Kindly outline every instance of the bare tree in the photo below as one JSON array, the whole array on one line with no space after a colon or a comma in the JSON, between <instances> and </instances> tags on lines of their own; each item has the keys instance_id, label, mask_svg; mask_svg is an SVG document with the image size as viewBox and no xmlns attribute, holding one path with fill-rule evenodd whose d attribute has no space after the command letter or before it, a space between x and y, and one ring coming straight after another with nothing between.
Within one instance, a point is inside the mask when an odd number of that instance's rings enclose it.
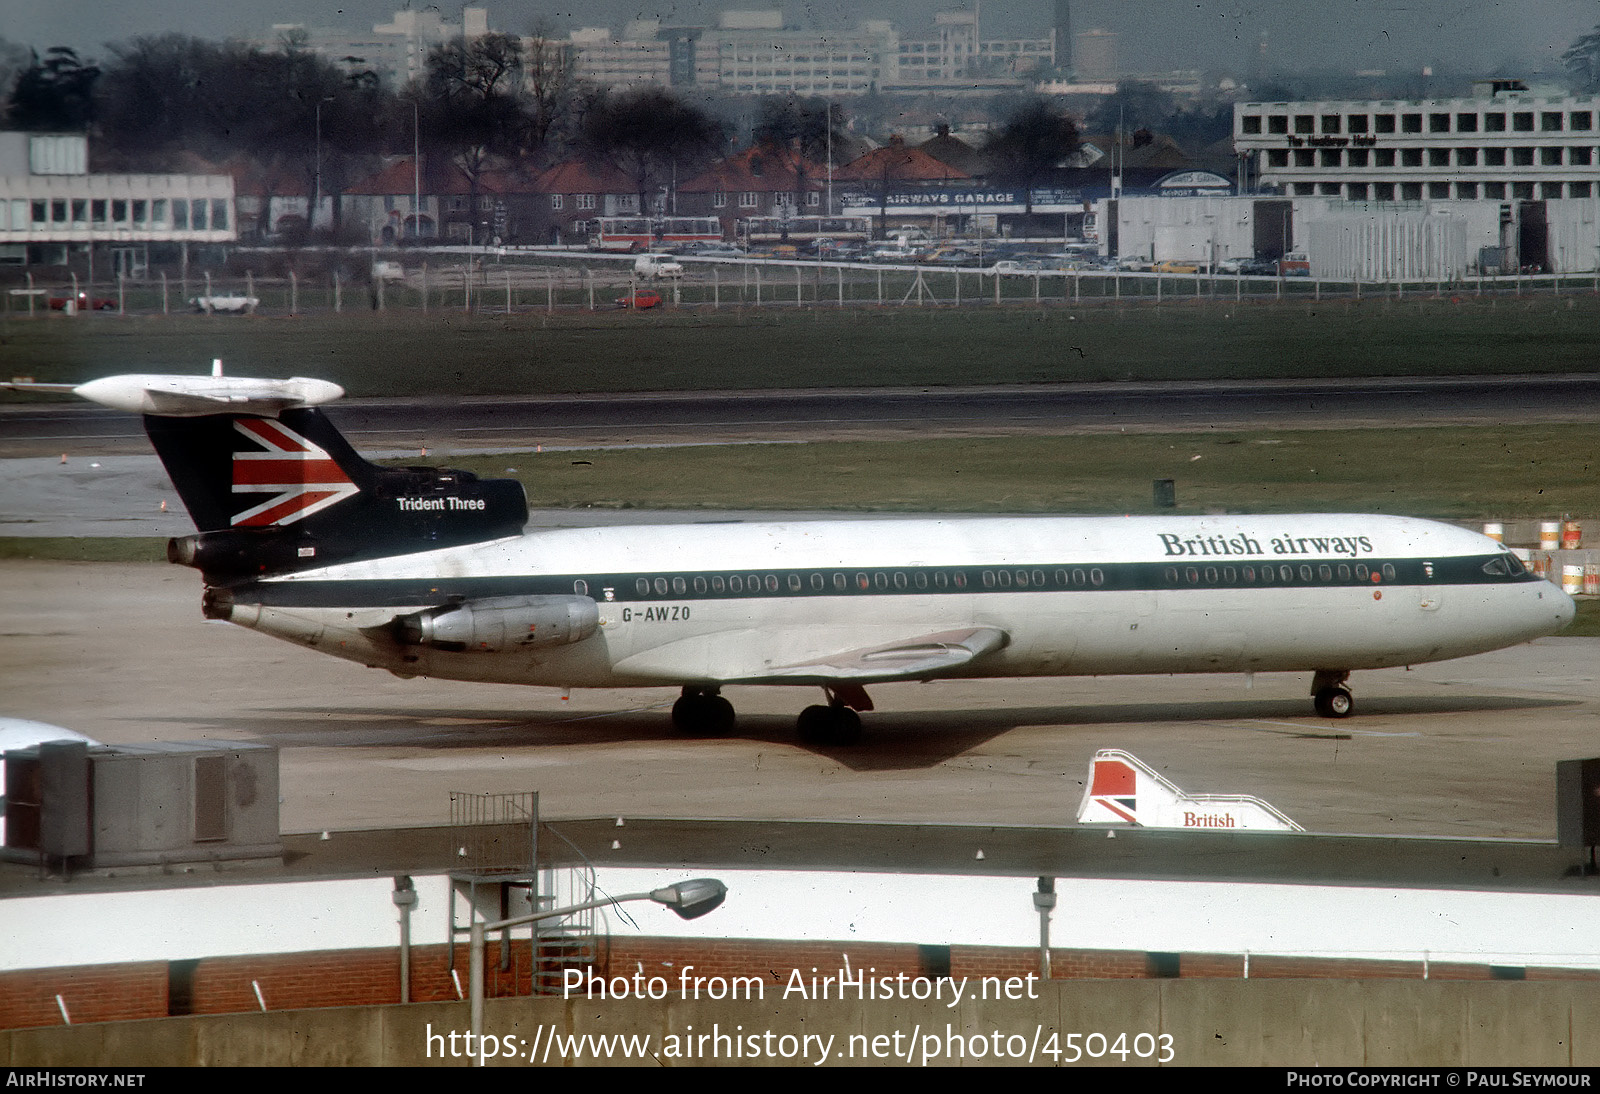
<instances>
[{"instance_id":1,"label":"bare tree","mask_svg":"<svg viewBox=\"0 0 1600 1094\"><path fill-rule=\"evenodd\" d=\"M1600 26L1580 37L1562 54L1562 62L1577 82L1577 91L1590 92L1600 89Z\"/></svg>"},{"instance_id":2,"label":"bare tree","mask_svg":"<svg viewBox=\"0 0 1600 1094\"><path fill-rule=\"evenodd\" d=\"M1025 216L1032 217L1032 192L1035 182L1045 177L1078 148L1079 141L1075 125L1065 113L1044 100L1033 100L1010 115L985 145L985 153L990 161L993 175L1018 183L1025 191Z\"/></svg>"},{"instance_id":3,"label":"bare tree","mask_svg":"<svg viewBox=\"0 0 1600 1094\"><path fill-rule=\"evenodd\" d=\"M524 40L522 66L525 79L526 109L528 120L528 147L542 152L549 146L552 132L571 115L575 90L575 67L571 47L552 36L552 32L541 25L535 27L532 36Z\"/></svg>"},{"instance_id":4,"label":"bare tree","mask_svg":"<svg viewBox=\"0 0 1600 1094\"><path fill-rule=\"evenodd\" d=\"M42 61L36 52L31 54L31 64L20 73L12 89L7 118L11 125L23 130L86 130L94 115L94 87L100 76L99 67L81 60L75 50L65 47L51 47Z\"/></svg>"},{"instance_id":5,"label":"bare tree","mask_svg":"<svg viewBox=\"0 0 1600 1094\"><path fill-rule=\"evenodd\" d=\"M804 98L789 96L764 98L753 133L756 143L791 149L796 183L795 202L803 204L809 163L826 161L835 140L842 146L844 138L843 116L838 107L822 98Z\"/></svg>"},{"instance_id":6,"label":"bare tree","mask_svg":"<svg viewBox=\"0 0 1600 1094\"><path fill-rule=\"evenodd\" d=\"M581 125L580 142L587 154L623 173L633 182L639 198L641 215L649 212L649 194L671 178L676 170L702 161L714 152L721 140L721 129L707 114L660 89L645 89L616 95L598 94L589 99Z\"/></svg>"},{"instance_id":7,"label":"bare tree","mask_svg":"<svg viewBox=\"0 0 1600 1094\"><path fill-rule=\"evenodd\" d=\"M481 179L490 156L519 154L527 138L528 120L522 101L523 55L520 40L507 34L491 34L472 39L459 38L434 48L428 58L424 93L429 144L444 148L469 180L470 214L477 223Z\"/></svg>"}]
</instances>

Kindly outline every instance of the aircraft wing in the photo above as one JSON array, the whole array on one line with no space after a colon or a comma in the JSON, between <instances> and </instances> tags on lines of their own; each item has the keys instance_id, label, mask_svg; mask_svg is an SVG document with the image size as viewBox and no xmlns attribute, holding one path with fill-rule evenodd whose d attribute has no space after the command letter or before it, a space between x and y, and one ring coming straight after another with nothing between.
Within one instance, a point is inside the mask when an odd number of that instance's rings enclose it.
<instances>
[{"instance_id":1,"label":"aircraft wing","mask_svg":"<svg viewBox=\"0 0 1600 1094\"><path fill-rule=\"evenodd\" d=\"M849 646L847 636L810 634L807 644L811 650L793 659L753 657L761 652L761 636L746 632L708 635L674 642L628 657L616 666L618 672L657 675L675 682L693 678L725 683L826 684L836 682L864 683L927 679L944 675L1006 645L1008 633L995 627L972 627L911 636L867 646ZM817 655L815 649L828 646L830 636L838 650Z\"/></svg>"}]
</instances>

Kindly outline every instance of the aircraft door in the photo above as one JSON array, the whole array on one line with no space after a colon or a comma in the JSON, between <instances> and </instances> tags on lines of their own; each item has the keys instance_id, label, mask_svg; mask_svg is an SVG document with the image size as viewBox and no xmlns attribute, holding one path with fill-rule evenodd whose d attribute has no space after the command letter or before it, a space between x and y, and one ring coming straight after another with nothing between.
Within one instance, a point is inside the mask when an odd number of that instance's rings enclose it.
<instances>
[{"instance_id":1,"label":"aircraft door","mask_svg":"<svg viewBox=\"0 0 1600 1094\"><path fill-rule=\"evenodd\" d=\"M1419 606L1425 611L1437 611L1441 605L1444 589L1442 585L1436 583L1435 564L1431 561L1424 561L1422 565L1423 569L1423 582L1419 592Z\"/></svg>"}]
</instances>

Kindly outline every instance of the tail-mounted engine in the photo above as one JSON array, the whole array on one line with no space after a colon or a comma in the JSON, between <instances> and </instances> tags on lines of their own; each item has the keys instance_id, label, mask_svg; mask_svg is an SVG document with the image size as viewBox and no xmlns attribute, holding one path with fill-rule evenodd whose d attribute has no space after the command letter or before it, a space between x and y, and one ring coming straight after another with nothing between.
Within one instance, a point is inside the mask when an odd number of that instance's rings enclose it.
<instances>
[{"instance_id":1,"label":"tail-mounted engine","mask_svg":"<svg viewBox=\"0 0 1600 1094\"><path fill-rule=\"evenodd\" d=\"M471 651L488 652L555 647L576 643L593 635L599 627L598 605L592 598L577 596L550 595L489 598L436 608L397 617L392 623L394 637L403 644L454 652Z\"/></svg>"}]
</instances>

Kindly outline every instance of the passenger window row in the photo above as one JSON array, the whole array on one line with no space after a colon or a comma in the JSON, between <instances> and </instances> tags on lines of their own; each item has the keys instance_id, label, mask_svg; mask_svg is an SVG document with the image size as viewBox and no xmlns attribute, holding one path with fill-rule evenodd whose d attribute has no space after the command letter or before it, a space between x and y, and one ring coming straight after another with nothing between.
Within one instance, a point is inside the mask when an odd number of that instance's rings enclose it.
<instances>
[{"instance_id":1,"label":"passenger window row","mask_svg":"<svg viewBox=\"0 0 1600 1094\"><path fill-rule=\"evenodd\" d=\"M635 592L640 597L651 596L797 594L848 594L874 592L959 591L966 589L972 577L964 570L898 570L894 571L851 571L727 574L639 577L634 580ZM1038 568L983 570L977 576L984 589L1101 588L1107 583L1103 569L1095 568L1058 568L1048 571ZM581 579L574 582L574 591L587 596L588 582Z\"/></svg>"},{"instance_id":2,"label":"passenger window row","mask_svg":"<svg viewBox=\"0 0 1600 1094\"><path fill-rule=\"evenodd\" d=\"M1173 587L1208 585L1261 585L1298 583L1305 584L1364 584L1395 580L1396 572L1393 564L1383 563L1380 569L1371 569L1365 563L1313 564L1302 563L1298 565L1244 565L1167 567L1165 571L1166 584Z\"/></svg>"}]
</instances>

